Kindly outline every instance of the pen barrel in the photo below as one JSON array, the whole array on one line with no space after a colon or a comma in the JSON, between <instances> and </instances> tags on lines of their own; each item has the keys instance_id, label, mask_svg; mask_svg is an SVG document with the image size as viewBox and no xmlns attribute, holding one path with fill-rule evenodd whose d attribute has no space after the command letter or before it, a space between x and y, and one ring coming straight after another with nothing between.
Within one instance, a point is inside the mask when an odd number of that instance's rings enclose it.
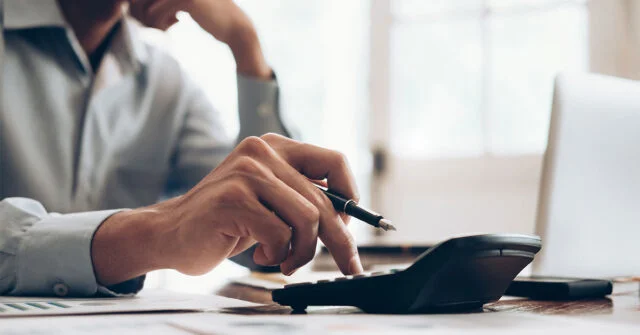
<instances>
[{"instance_id":1,"label":"pen barrel","mask_svg":"<svg viewBox=\"0 0 640 335\"><path fill-rule=\"evenodd\" d=\"M325 195L329 198L332 203L333 206L336 210L341 212L345 210L345 205L347 204L348 200L346 200L340 197L329 192L324 191Z\"/></svg>"},{"instance_id":2,"label":"pen barrel","mask_svg":"<svg viewBox=\"0 0 640 335\"><path fill-rule=\"evenodd\" d=\"M337 195L330 192L324 188L318 187L323 191L325 195L329 198L332 203L333 207L339 212L343 212L350 216L354 217L362 221L375 227L379 227L379 223L383 216L379 214L365 209L358 206L356 202L352 200L345 199Z\"/></svg>"},{"instance_id":3,"label":"pen barrel","mask_svg":"<svg viewBox=\"0 0 640 335\"><path fill-rule=\"evenodd\" d=\"M354 202L348 202L345 207L345 213L349 215L374 226L378 227L379 221L384 217L377 213L364 209L360 207Z\"/></svg>"}]
</instances>

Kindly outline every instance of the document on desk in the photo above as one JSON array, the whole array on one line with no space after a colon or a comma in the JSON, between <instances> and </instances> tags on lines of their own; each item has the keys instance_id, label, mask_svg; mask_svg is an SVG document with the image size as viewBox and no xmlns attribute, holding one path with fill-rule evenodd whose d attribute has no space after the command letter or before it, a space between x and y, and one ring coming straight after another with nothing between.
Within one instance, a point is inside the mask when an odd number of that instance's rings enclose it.
<instances>
[{"instance_id":1,"label":"document on desk","mask_svg":"<svg viewBox=\"0 0 640 335\"><path fill-rule=\"evenodd\" d=\"M166 320L167 324L194 334L271 334L275 335L286 334L316 334L320 335L337 334L431 334L471 334L478 335L523 334L562 333L572 334L577 333L600 334L610 333L617 334L640 334L640 326L590 321L578 318L498 312L484 312L467 314L387 315L346 314L324 315L262 315L250 316L202 313L180 315Z\"/></svg>"},{"instance_id":2,"label":"document on desk","mask_svg":"<svg viewBox=\"0 0 640 335\"><path fill-rule=\"evenodd\" d=\"M0 334L7 335L62 334L66 335L85 334L97 335L108 334L139 334L192 334L194 333L171 325L166 322L167 317L176 317L180 314L162 313L146 313L144 314L123 314L89 315L38 316L22 318L8 318L0 319Z\"/></svg>"},{"instance_id":3,"label":"document on desk","mask_svg":"<svg viewBox=\"0 0 640 335\"><path fill-rule=\"evenodd\" d=\"M31 334L90 334L94 335L109 334L229 334L233 335L254 334L276 335L289 334L317 334L321 335L342 334L426 334L431 335L450 334L497 335L526 334L631 334L636 335L640 333L640 326L633 324L621 324L610 322L598 322L577 318L504 312L486 312L484 313L440 315L376 315L354 314L292 315L237 315L214 313L170 313L120 314L46 317L6 318L0 321L0 334L24 335Z\"/></svg>"},{"instance_id":4,"label":"document on desk","mask_svg":"<svg viewBox=\"0 0 640 335\"><path fill-rule=\"evenodd\" d=\"M189 294L160 290L142 291L139 295L132 297L77 298L52 298L22 297L0 297L0 318L6 317L52 315L99 314L143 312L188 311L217 311L228 308L249 307L261 306L259 304L213 295L201 295Z\"/></svg>"},{"instance_id":5,"label":"document on desk","mask_svg":"<svg viewBox=\"0 0 640 335\"><path fill-rule=\"evenodd\" d=\"M169 313L146 313L144 314L119 314L97 315L52 316L17 317L0 319L0 334L7 335L61 334L66 335L86 334L97 335L117 334L121 335L125 334L174 335L192 334L194 333L166 323L166 318L178 315Z\"/></svg>"}]
</instances>

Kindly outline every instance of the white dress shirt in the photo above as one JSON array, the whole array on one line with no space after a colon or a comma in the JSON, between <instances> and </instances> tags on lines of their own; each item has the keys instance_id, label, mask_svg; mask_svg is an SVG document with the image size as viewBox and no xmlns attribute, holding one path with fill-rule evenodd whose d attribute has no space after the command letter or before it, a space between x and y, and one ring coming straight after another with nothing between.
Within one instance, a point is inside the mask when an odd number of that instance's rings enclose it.
<instances>
[{"instance_id":1,"label":"white dress shirt","mask_svg":"<svg viewBox=\"0 0 640 335\"><path fill-rule=\"evenodd\" d=\"M216 166L231 149L235 142L222 128L218 113L203 93L188 77L174 58L165 52L142 41L139 35L139 26L129 18L121 20L96 74L55 0L5 0L3 11L4 24L0 55L2 63L2 107L0 111L0 277L0 294L29 295L89 296L100 292L108 294L137 292L142 286L143 277L109 288L102 287L96 282L90 251L92 236L101 223L120 208L132 208L152 204L168 193L185 190L195 184ZM238 75L240 138L271 132L286 132L278 115L278 87L276 81L260 81Z\"/></svg>"}]
</instances>

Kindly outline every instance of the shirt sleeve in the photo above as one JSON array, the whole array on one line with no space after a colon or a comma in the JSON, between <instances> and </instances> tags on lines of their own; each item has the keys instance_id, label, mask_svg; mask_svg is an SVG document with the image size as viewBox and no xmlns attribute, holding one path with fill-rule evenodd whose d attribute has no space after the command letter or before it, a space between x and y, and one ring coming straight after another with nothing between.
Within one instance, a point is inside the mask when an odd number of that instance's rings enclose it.
<instances>
[{"instance_id":1,"label":"shirt sleeve","mask_svg":"<svg viewBox=\"0 0 640 335\"><path fill-rule=\"evenodd\" d=\"M238 88L238 110L240 129L238 136L234 139L223 127L219 111L214 108L206 94L192 83L188 82L186 89L189 99L188 107L184 117L183 123L172 159L172 172L169 177L167 189L167 196L182 193L196 184L221 162L231 151L235 145L243 139L250 136L258 136L271 132L277 133L288 136L289 134L280 117L279 94L279 87L275 78L268 80L260 80L243 76L238 74L237 84Z\"/></svg>"},{"instance_id":2,"label":"shirt sleeve","mask_svg":"<svg viewBox=\"0 0 640 335\"><path fill-rule=\"evenodd\" d=\"M136 293L142 288L144 276L110 287L103 287L98 284L94 273L91 255L91 243L94 233L103 221L120 210L113 210L66 214L48 213L40 203L34 200L25 198L8 198L0 201L0 295L70 296L123 295Z\"/></svg>"},{"instance_id":3,"label":"shirt sleeve","mask_svg":"<svg viewBox=\"0 0 640 335\"><path fill-rule=\"evenodd\" d=\"M249 136L259 136L269 132L281 134L286 136L290 135L282 120L279 99L279 88L275 76L270 80L260 80L243 76L238 74L238 95L239 99L238 103L240 126L240 130L237 142Z\"/></svg>"}]
</instances>

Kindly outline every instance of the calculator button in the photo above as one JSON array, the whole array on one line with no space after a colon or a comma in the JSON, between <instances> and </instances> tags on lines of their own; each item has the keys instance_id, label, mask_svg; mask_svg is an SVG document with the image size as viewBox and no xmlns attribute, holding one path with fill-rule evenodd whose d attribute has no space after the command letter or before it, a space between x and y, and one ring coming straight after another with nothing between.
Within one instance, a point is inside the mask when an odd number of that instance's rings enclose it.
<instances>
[{"instance_id":1,"label":"calculator button","mask_svg":"<svg viewBox=\"0 0 640 335\"><path fill-rule=\"evenodd\" d=\"M318 280L317 282L318 284L323 283L327 283L332 281L330 280Z\"/></svg>"},{"instance_id":2,"label":"calculator button","mask_svg":"<svg viewBox=\"0 0 640 335\"><path fill-rule=\"evenodd\" d=\"M340 278L335 278L334 281L343 281L351 279L352 278L346 277L338 277Z\"/></svg>"},{"instance_id":3,"label":"calculator button","mask_svg":"<svg viewBox=\"0 0 640 335\"><path fill-rule=\"evenodd\" d=\"M354 275L353 278L359 278L366 277L369 275L367 274L357 274L359 275Z\"/></svg>"},{"instance_id":4,"label":"calculator button","mask_svg":"<svg viewBox=\"0 0 640 335\"><path fill-rule=\"evenodd\" d=\"M388 274L390 272L384 271L379 271L371 273L371 276L376 276Z\"/></svg>"}]
</instances>

